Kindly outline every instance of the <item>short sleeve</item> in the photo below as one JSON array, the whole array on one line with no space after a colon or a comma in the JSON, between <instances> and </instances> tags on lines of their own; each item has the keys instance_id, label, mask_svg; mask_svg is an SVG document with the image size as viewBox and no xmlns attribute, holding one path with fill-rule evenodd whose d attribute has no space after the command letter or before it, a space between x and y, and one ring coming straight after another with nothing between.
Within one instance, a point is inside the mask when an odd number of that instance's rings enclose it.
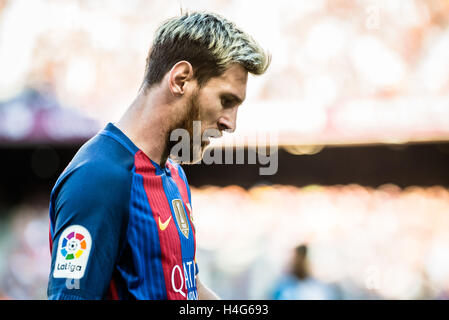
<instances>
[{"instance_id":1,"label":"short sleeve","mask_svg":"<svg viewBox=\"0 0 449 320\"><path fill-rule=\"evenodd\" d=\"M129 210L130 179L124 169L117 166L100 163L85 163L65 174L52 191L50 210L50 214L52 221L52 230L51 235L52 245L51 268L48 286L48 299L103 299L107 293L115 266L125 241Z\"/></svg>"}]
</instances>

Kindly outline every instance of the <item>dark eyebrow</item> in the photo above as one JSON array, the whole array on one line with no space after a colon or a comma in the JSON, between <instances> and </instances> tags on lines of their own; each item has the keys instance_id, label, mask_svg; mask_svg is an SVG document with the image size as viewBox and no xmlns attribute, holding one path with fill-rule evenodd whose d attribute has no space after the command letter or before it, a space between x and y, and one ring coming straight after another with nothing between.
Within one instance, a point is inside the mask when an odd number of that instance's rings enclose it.
<instances>
[{"instance_id":1,"label":"dark eyebrow","mask_svg":"<svg viewBox=\"0 0 449 320\"><path fill-rule=\"evenodd\" d=\"M220 96L223 98L223 97L229 99L229 100L233 100L236 104L240 104L244 101L241 99L236 95L232 93L224 93Z\"/></svg>"}]
</instances>

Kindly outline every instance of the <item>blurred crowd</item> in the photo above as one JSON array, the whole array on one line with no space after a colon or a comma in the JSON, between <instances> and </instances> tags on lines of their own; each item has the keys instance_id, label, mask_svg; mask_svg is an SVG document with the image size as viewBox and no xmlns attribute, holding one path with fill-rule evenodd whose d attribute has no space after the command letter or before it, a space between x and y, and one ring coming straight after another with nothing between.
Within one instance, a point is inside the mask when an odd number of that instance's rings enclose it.
<instances>
[{"instance_id":1,"label":"blurred crowd","mask_svg":"<svg viewBox=\"0 0 449 320\"><path fill-rule=\"evenodd\" d=\"M445 0L397 0L393 1L373 0L320 0L314 1L266 0L257 2L233 0L219 1L166 1L156 0L108 1L0 0L0 101L9 99L20 94L24 87L30 86L41 91L52 91L65 108L73 108L103 123L116 120L132 101L143 77L146 56L156 27L164 20L187 10L206 10L219 12L253 35L273 56L272 64L264 77L252 77L248 84L247 98L238 118L236 135L250 135L259 130L279 133L280 144L325 144L423 141L449 139L449 28L449 2Z\"/></svg>"},{"instance_id":2,"label":"blurred crowd","mask_svg":"<svg viewBox=\"0 0 449 320\"><path fill-rule=\"evenodd\" d=\"M0 218L0 299L47 299L46 289L50 267L50 257L48 231L49 224L48 211L47 207L30 203L13 208L8 211L2 210Z\"/></svg>"},{"instance_id":3,"label":"blurred crowd","mask_svg":"<svg viewBox=\"0 0 449 320\"><path fill-rule=\"evenodd\" d=\"M223 298L256 299L449 299L449 218L449 190L442 187L410 187L403 189L393 185L385 185L375 189L358 185L310 186L299 188L291 186L271 186L259 185L247 191L237 186L192 188L193 217L197 232L197 258L203 281L216 290ZM48 212L46 206L22 205L2 214L0 238L0 297L16 299L45 299L47 279L49 273Z\"/></svg>"},{"instance_id":4,"label":"blurred crowd","mask_svg":"<svg viewBox=\"0 0 449 320\"><path fill-rule=\"evenodd\" d=\"M403 189L393 185L385 185L375 189L357 185L292 187L292 186L258 186L246 191L236 186L223 188L209 187L192 190L192 205L198 231L199 265L206 264L211 284L226 297L249 298L272 298L274 289L281 276L290 271L288 264L294 248L299 244L308 244L308 257L311 276L338 287L338 297L362 299L369 298L418 299L446 297L446 292L449 287L449 236L446 231L449 226L449 190L442 187L410 187Z\"/></svg>"}]
</instances>

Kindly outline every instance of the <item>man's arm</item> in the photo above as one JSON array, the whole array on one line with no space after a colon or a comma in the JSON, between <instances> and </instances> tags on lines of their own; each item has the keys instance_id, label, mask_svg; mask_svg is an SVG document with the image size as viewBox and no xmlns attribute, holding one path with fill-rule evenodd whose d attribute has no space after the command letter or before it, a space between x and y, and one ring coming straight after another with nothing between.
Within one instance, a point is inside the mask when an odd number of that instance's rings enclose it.
<instances>
[{"instance_id":1,"label":"man's arm","mask_svg":"<svg viewBox=\"0 0 449 320\"><path fill-rule=\"evenodd\" d=\"M76 169L70 176L63 185L59 186L51 215L55 215L54 230L52 236L52 256L51 271L48 286L48 298L52 300L69 299L103 299L108 289L114 268L121 246L121 239L125 233L127 220L126 212L123 207L128 201L124 186L127 181L115 170L109 166L99 165L88 163Z\"/></svg>"},{"instance_id":2,"label":"man's arm","mask_svg":"<svg viewBox=\"0 0 449 320\"><path fill-rule=\"evenodd\" d=\"M196 280L198 295L198 299L201 300L220 300L220 299L212 290L207 287L200 281L199 276L196 276Z\"/></svg>"}]
</instances>

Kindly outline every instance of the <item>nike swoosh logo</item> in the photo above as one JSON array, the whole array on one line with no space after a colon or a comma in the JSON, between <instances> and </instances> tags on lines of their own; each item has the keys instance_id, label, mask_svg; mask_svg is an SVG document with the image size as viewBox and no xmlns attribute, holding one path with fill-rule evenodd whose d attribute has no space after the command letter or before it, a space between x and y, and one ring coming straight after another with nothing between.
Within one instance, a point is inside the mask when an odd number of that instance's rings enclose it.
<instances>
[{"instance_id":1,"label":"nike swoosh logo","mask_svg":"<svg viewBox=\"0 0 449 320\"><path fill-rule=\"evenodd\" d=\"M161 231L164 231L168 226L171 219L171 215L166 221L162 223L160 217L159 218L159 227Z\"/></svg>"}]
</instances>

